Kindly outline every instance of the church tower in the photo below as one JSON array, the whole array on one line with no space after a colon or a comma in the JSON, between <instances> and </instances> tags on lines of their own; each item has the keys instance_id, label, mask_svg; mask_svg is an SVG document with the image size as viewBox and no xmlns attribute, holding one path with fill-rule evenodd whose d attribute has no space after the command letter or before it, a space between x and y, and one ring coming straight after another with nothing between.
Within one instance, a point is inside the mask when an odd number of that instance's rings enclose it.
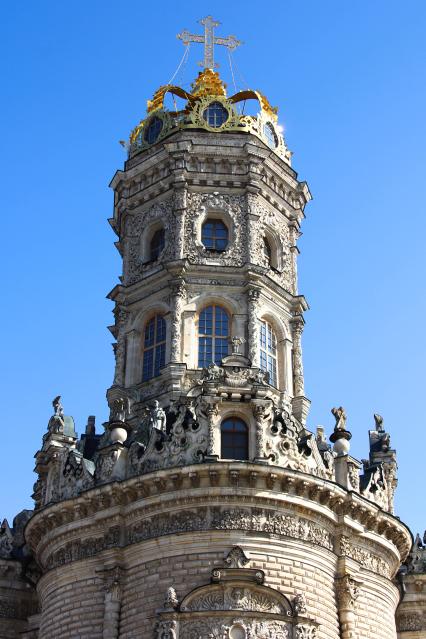
<instances>
[{"instance_id":1,"label":"church tower","mask_svg":"<svg viewBox=\"0 0 426 639\"><path fill-rule=\"evenodd\" d=\"M396 458L379 414L370 433L370 457L363 465L348 454L350 437L343 407L332 409L336 422L329 444L322 428L313 433L307 422L310 403L305 393L301 342L307 303L297 286L297 242L310 192L291 165L291 157L278 122L277 109L256 89L229 94L213 63L214 44L236 48L237 39L215 37L216 22L210 17L203 20L204 36L180 33L181 40L205 42L204 66L189 91L174 85L161 86L149 102L146 115L129 136L127 162L113 177L114 213L110 221L123 264L122 276L109 295L114 304L115 374L107 395L111 416L99 435L92 417L79 440L71 417L64 415L60 397L54 399L54 412L36 459L35 510L25 527L26 543L32 554L40 613L25 637L113 639L396 639L395 613L400 594L394 578L411 545L410 531L393 515L393 497L396 484ZM183 101L182 110L165 108L168 94ZM245 105L254 104L253 116L245 114Z\"/></svg>"}]
</instances>

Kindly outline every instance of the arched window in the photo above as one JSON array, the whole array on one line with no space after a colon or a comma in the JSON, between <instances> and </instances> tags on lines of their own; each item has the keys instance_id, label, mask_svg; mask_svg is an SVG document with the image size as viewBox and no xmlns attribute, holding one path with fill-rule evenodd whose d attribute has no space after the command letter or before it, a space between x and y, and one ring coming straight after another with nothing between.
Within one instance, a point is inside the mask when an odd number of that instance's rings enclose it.
<instances>
[{"instance_id":1,"label":"arched window","mask_svg":"<svg viewBox=\"0 0 426 639\"><path fill-rule=\"evenodd\" d=\"M205 248L209 250L224 251L228 244L228 229L222 221L218 219L208 218L202 226L201 240Z\"/></svg>"},{"instance_id":2,"label":"arched window","mask_svg":"<svg viewBox=\"0 0 426 639\"><path fill-rule=\"evenodd\" d=\"M246 460L249 458L248 441L248 428L244 421L234 416L223 421L221 428L221 458L226 459Z\"/></svg>"},{"instance_id":3,"label":"arched window","mask_svg":"<svg viewBox=\"0 0 426 639\"><path fill-rule=\"evenodd\" d=\"M164 317L160 315L156 315L146 323L144 332L143 353L143 372L142 377L143 381L147 380L160 374L160 370L165 364L166 332L166 326Z\"/></svg>"},{"instance_id":4,"label":"arched window","mask_svg":"<svg viewBox=\"0 0 426 639\"><path fill-rule=\"evenodd\" d=\"M198 366L203 368L208 366L212 363L221 364L221 360L228 355L229 347L229 320L227 312L221 307L216 305L212 305L203 309L199 316L198 335L199 348L198 355Z\"/></svg>"},{"instance_id":5,"label":"arched window","mask_svg":"<svg viewBox=\"0 0 426 639\"><path fill-rule=\"evenodd\" d=\"M277 388L277 342L275 333L271 325L265 321L260 321L260 368L264 371L269 373L269 383Z\"/></svg>"},{"instance_id":6,"label":"arched window","mask_svg":"<svg viewBox=\"0 0 426 639\"><path fill-rule=\"evenodd\" d=\"M264 235L263 240L263 254L266 260L268 266L271 266L272 258L272 253L271 246L267 238Z\"/></svg>"},{"instance_id":7,"label":"arched window","mask_svg":"<svg viewBox=\"0 0 426 639\"><path fill-rule=\"evenodd\" d=\"M266 138L268 145L272 148L276 148L278 145L278 139L273 125L269 122L267 122L264 126L264 134Z\"/></svg>"},{"instance_id":8,"label":"arched window","mask_svg":"<svg viewBox=\"0 0 426 639\"><path fill-rule=\"evenodd\" d=\"M149 250L149 261L156 261L163 250L165 245L165 233L164 228L160 228L155 231L150 241Z\"/></svg>"},{"instance_id":9,"label":"arched window","mask_svg":"<svg viewBox=\"0 0 426 639\"><path fill-rule=\"evenodd\" d=\"M150 121L148 125L145 130L144 137L145 141L149 144L153 144L159 136L163 127L163 121L155 115Z\"/></svg>"},{"instance_id":10,"label":"arched window","mask_svg":"<svg viewBox=\"0 0 426 639\"><path fill-rule=\"evenodd\" d=\"M228 120L229 116L229 111L219 102L215 101L210 103L203 113L203 117L209 126L214 128L218 128L224 124Z\"/></svg>"}]
</instances>

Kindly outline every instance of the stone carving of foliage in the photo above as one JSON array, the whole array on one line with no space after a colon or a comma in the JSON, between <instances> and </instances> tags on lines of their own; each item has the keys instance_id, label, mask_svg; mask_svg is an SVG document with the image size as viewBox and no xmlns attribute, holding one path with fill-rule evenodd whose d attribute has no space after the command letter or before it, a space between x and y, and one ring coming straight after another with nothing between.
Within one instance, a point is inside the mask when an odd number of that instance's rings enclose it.
<instances>
[{"instance_id":1,"label":"stone carving of foliage","mask_svg":"<svg viewBox=\"0 0 426 639\"><path fill-rule=\"evenodd\" d=\"M269 269L268 275L280 283L288 291L294 293L296 285L293 276L288 223L283 214L256 201L254 204L254 208L259 217L254 226L252 254L250 257L250 261L255 264L268 268L269 266L264 250L264 237L273 233L277 238L279 245L277 250L281 252L280 265L280 271Z\"/></svg>"},{"instance_id":2,"label":"stone carving of foliage","mask_svg":"<svg viewBox=\"0 0 426 639\"><path fill-rule=\"evenodd\" d=\"M164 227L166 240L165 246L161 256L161 261L166 261L174 258L177 242L176 244L175 232L176 226L173 211L173 203L172 198L161 202L158 202L148 209L142 212L129 215L126 221L124 243L125 248L124 255L123 273L125 274L124 285L130 285L142 278L146 270L153 267L152 263L143 263L141 259L141 236L144 229L157 220L161 220Z\"/></svg>"},{"instance_id":3,"label":"stone carving of foliage","mask_svg":"<svg viewBox=\"0 0 426 639\"><path fill-rule=\"evenodd\" d=\"M390 567L387 562L365 549L355 546L350 543L348 538L343 536L340 542L340 550L341 554L355 560L365 568L386 577L390 577L391 575Z\"/></svg>"},{"instance_id":4,"label":"stone carving of foliage","mask_svg":"<svg viewBox=\"0 0 426 639\"><path fill-rule=\"evenodd\" d=\"M249 639L289 639L289 626L284 622L276 620L248 620L236 619L234 620L215 618L209 619L189 620L181 623L180 628L180 636L186 639ZM310 639L316 635L305 635Z\"/></svg>"},{"instance_id":5,"label":"stone carving of foliage","mask_svg":"<svg viewBox=\"0 0 426 639\"><path fill-rule=\"evenodd\" d=\"M244 263L245 247L247 236L247 220L245 198L241 195L223 195L216 193L188 193L188 204L186 214L184 238L185 238L184 254L194 263L203 264L213 257L222 265L229 266L240 266ZM218 212L223 211L232 221L233 227L228 246L224 252L211 254L202 246L197 238L198 231L197 226L204 213L208 215L209 211Z\"/></svg>"},{"instance_id":6,"label":"stone carving of foliage","mask_svg":"<svg viewBox=\"0 0 426 639\"><path fill-rule=\"evenodd\" d=\"M191 601L185 608L192 611L213 610L240 610L269 613L274 614L286 614L286 611L279 601L269 593L257 591L251 591L250 589L238 586L234 586L224 589L221 588L213 590L209 589L207 592L203 593Z\"/></svg>"},{"instance_id":7,"label":"stone carving of foliage","mask_svg":"<svg viewBox=\"0 0 426 639\"><path fill-rule=\"evenodd\" d=\"M295 630L295 639L316 639L317 635L317 628L314 626L302 625L298 625Z\"/></svg>"}]
</instances>

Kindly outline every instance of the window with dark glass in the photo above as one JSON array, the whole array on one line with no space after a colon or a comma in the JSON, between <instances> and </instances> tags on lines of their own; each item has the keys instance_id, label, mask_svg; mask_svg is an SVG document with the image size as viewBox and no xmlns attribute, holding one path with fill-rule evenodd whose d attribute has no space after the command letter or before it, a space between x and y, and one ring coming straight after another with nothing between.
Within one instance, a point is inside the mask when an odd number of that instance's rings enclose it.
<instances>
[{"instance_id":1,"label":"window with dark glass","mask_svg":"<svg viewBox=\"0 0 426 639\"><path fill-rule=\"evenodd\" d=\"M155 231L151 239L150 244L149 258L151 262L152 261L157 260L159 256L164 248L165 244L165 232L163 228L162 228Z\"/></svg>"},{"instance_id":2,"label":"window with dark glass","mask_svg":"<svg viewBox=\"0 0 426 639\"><path fill-rule=\"evenodd\" d=\"M147 126L145 131L144 136L145 141L149 144L153 144L158 138L163 127L163 121L159 118L155 116L150 121Z\"/></svg>"},{"instance_id":3,"label":"window with dark glass","mask_svg":"<svg viewBox=\"0 0 426 639\"><path fill-rule=\"evenodd\" d=\"M248 439L248 428L244 421L238 418L233 417L224 420L221 426L221 459L247 460L249 458Z\"/></svg>"},{"instance_id":4,"label":"window with dark glass","mask_svg":"<svg viewBox=\"0 0 426 639\"><path fill-rule=\"evenodd\" d=\"M218 128L228 120L229 116L228 110L219 102L211 102L208 106L203 113L203 117L209 126L214 128Z\"/></svg>"},{"instance_id":5,"label":"window with dark glass","mask_svg":"<svg viewBox=\"0 0 426 639\"><path fill-rule=\"evenodd\" d=\"M144 332L143 351L143 373L142 377L143 381L147 380L159 375L161 369L165 364L166 332L166 323L162 315L156 315L146 323Z\"/></svg>"},{"instance_id":6,"label":"window with dark glass","mask_svg":"<svg viewBox=\"0 0 426 639\"><path fill-rule=\"evenodd\" d=\"M207 367L213 363L220 365L222 359L228 355L229 349L229 320L227 312L221 307L216 305L212 305L203 309L199 316L198 335L198 366L201 368Z\"/></svg>"},{"instance_id":7,"label":"window with dark glass","mask_svg":"<svg viewBox=\"0 0 426 639\"><path fill-rule=\"evenodd\" d=\"M275 130L273 126L270 122L267 122L264 126L264 134L267 140L268 145L272 148L276 148L278 144L278 139Z\"/></svg>"},{"instance_id":8,"label":"window with dark glass","mask_svg":"<svg viewBox=\"0 0 426 639\"><path fill-rule=\"evenodd\" d=\"M207 219L202 226L202 232L201 236L202 242L206 249L211 250L221 251L225 250L228 244L228 230L225 224L221 220L215 219Z\"/></svg>"},{"instance_id":9,"label":"window with dark glass","mask_svg":"<svg viewBox=\"0 0 426 639\"><path fill-rule=\"evenodd\" d=\"M271 325L265 321L260 321L260 368L269 374L269 383L277 388L277 342L275 333Z\"/></svg>"},{"instance_id":10,"label":"window with dark glass","mask_svg":"<svg viewBox=\"0 0 426 639\"><path fill-rule=\"evenodd\" d=\"M271 247L267 238L263 236L263 253L269 267L270 265L271 267L272 253Z\"/></svg>"}]
</instances>

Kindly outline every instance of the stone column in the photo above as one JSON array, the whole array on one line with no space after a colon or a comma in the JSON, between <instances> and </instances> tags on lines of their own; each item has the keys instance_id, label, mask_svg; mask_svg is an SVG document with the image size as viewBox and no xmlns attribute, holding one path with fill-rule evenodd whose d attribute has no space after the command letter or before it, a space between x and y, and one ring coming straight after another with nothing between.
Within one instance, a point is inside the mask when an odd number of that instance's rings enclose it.
<instances>
[{"instance_id":1,"label":"stone column","mask_svg":"<svg viewBox=\"0 0 426 639\"><path fill-rule=\"evenodd\" d=\"M170 361L173 363L182 362L182 311L186 295L185 284L181 279L171 284L171 344Z\"/></svg>"},{"instance_id":2,"label":"stone column","mask_svg":"<svg viewBox=\"0 0 426 639\"><path fill-rule=\"evenodd\" d=\"M356 617L355 612L355 604L359 594L361 583L356 581L347 572L344 575L336 579L336 591L341 631L341 639L357 639L355 624Z\"/></svg>"},{"instance_id":3,"label":"stone column","mask_svg":"<svg viewBox=\"0 0 426 639\"><path fill-rule=\"evenodd\" d=\"M301 340L304 324L304 319L300 316L295 317L291 323L293 335L293 380L294 396L299 397L304 396L304 380L303 365Z\"/></svg>"},{"instance_id":4,"label":"stone column","mask_svg":"<svg viewBox=\"0 0 426 639\"><path fill-rule=\"evenodd\" d=\"M284 360L284 390L291 396L293 392L293 378L292 355L292 342L287 338L282 341L282 349Z\"/></svg>"},{"instance_id":5,"label":"stone column","mask_svg":"<svg viewBox=\"0 0 426 639\"><path fill-rule=\"evenodd\" d=\"M259 319L258 317L259 307L260 289L255 287L250 287L247 294L248 296L248 354L250 361L251 359L252 366L259 366Z\"/></svg>"},{"instance_id":6,"label":"stone column","mask_svg":"<svg viewBox=\"0 0 426 639\"><path fill-rule=\"evenodd\" d=\"M251 186L247 186L252 192L247 193L247 209L248 213L247 222L247 259L248 263L259 263L256 259L257 247L258 222L260 218L260 215L258 211L258 188Z\"/></svg>"},{"instance_id":7,"label":"stone column","mask_svg":"<svg viewBox=\"0 0 426 639\"><path fill-rule=\"evenodd\" d=\"M266 419L268 416L268 405L265 401L259 400L254 400L252 404L252 410L256 423L256 442L255 461L265 461L266 457L265 454L265 432L264 434Z\"/></svg>"},{"instance_id":8,"label":"stone column","mask_svg":"<svg viewBox=\"0 0 426 639\"><path fill-rule=\"evenodd\" d=\"M206 397L203 403L203 412L205 412L207 419L207 426L208 430L207 437L207 450L206 461L216 461L220 455L220 433L218 433L217 417L219 413L218 408L218 400L213 398Z\"/></svg>"},{"instance_id":9,"label":"stone column","mask_svg":"<svg viewBox=\"0 0 426 639\"><path fill-rule=\"evenodd\" d=\"M299 228L298 224L294 221L289 227L289 235L290 249L291 261L292 283L292 291L293 295L297 295L298 291L298 287L297 284L298 280L297 265L297 257L299 253L299 249L297 247L297 241L300 235Z\"/></svg>"},{"instance_id":10,"label":"stone column","mask_svg":"<svg viewBox=\"0 0 426 639\"><path fill-rule=\"evenodd\" d=\"M122 572L120 567L116 566L116 567L106 570L104 574L105 580L105 584L104 588L105 594L104 602L105 602L104 614L103 633L102 635L103 639L118 639L119 635L120 614L121 604L121 598L122 594L121 589Z\"/></svg>"},{"instance_id":11,"label":"stone column","mask_svg":"<svg viewBox=\"0 0 426 639\"><path fill-rule=\"evenodd\" d=\"M116 337L117 341L114 347L115 360L116 360L114 380L113 384L116 385L123 386L125 381L126 336L125 335L125 326L128 316L128 312L117 305L114 311L117 333Z\"/></svg>"},{"instance_id":12,"label":"stone column","mask_svg":"<svg viewBox=\"0 0 426 639\"><path fill-rule=\"evenodd\" d=\"M187 205L187 192L186 183L180 181L174 184L174 203L173 201L175 220L174 236L173 238L175 245L175 253L176 259L180 259L184 258L184 235L185 213Z\"/></svg>"}]
</instances>

